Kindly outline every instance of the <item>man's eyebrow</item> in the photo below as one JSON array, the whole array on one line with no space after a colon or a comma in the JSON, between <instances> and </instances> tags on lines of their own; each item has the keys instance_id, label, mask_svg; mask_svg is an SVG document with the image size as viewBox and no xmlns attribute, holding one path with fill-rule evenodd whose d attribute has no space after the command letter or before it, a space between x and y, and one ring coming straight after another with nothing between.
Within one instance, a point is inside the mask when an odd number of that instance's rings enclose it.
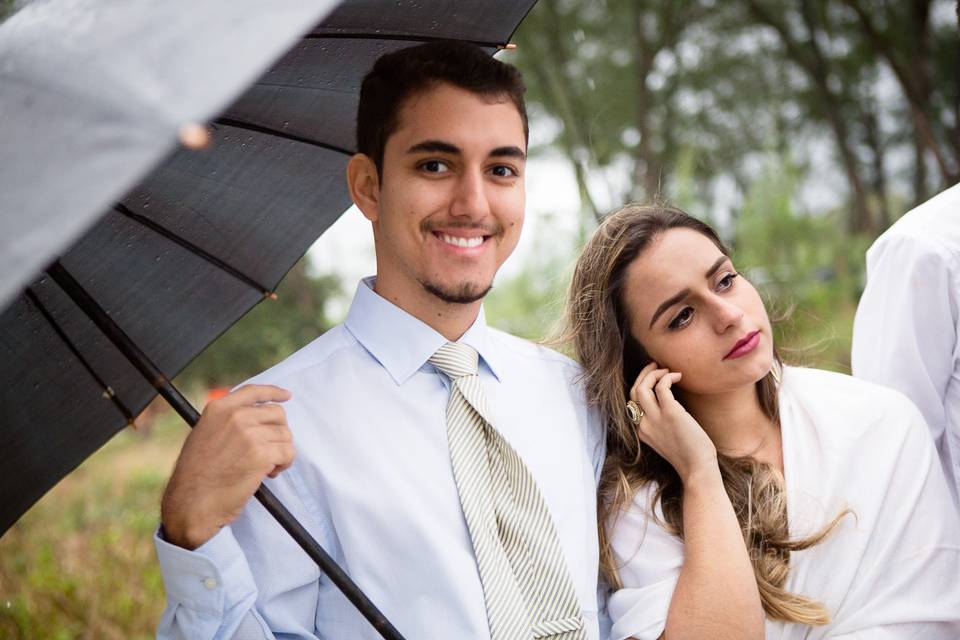
<instances>
[{"instance_id":1,"label":"man's eyebrow","mask_svg":"<svg viewBox=\"0 0 960 640\"><path fill-rule=\"evenodd\" d=\"M508 157L525 160L526 156L525 152L521 148L514 146L497 147L489 153L489 157Z\"/></svg>"},{"instance_id":2,"label":"man's eyebrow","mask_svg":"<svg viewBox=\"0 0 960 640\"><path fill-rule=\"evenodd\" d=\"M690 293L690 289L685 289L673 296L660 305L655 312L651 320L649 328L652 328L659 316L663 314L666 310L686 297ZM710 279L722 265L729 260L729 256L721 255L708 270L705 274L705 278Z\"/></svg>"},{"instance_id":3,"label":"man's eyebrow","mask_svg":"<svg viewBox=\"0 0 960 640\"><path fill-rule=\"evenodd\" d=\"M443 153L453 155L458 155L462 153L461 149L455 145L442 140L431 139L420 142L408 148L407 154L424 153ZM495 148L489 153L489 157L508 157L522 160L526 158L525 152L520 148L516 146L504 146Z\"/></svg>"},{"instance_id":4,"label":"man's eyebrow","mask_svg":"<svg viewBox=\"0 0 960 640\"><path fill-rule=\"evenodd\" d=\"M408 148L407 152L408 154L425 152L434 153L461 154L461 149L453 144L440 140L425 140L414 145Z\"/></svg>"},{"instance_id":5,"label":"man's eyebrow","mask_svg":"<svg viewBox=\"0 0 960 640\"><path fill-rule=\"evenodd\" d=\"M654 313L650 323L649 328L651 329L658 318L669 308L682 300L689 295L690 291L687 287L661 304Z\"/></svg>"}]
</instances>

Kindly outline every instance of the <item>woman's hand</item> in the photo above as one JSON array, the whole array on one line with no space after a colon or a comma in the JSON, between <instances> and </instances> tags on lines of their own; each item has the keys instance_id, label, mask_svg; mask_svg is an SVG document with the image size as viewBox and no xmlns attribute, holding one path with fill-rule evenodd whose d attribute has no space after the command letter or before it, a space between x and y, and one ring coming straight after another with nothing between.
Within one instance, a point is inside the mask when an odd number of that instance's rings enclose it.
<instances>
[{"instance_id":1,"label":"woman's hand","mask_svg":"<svg viewBox=\"0 0 960 640\"><path fill-rule=\"evenodd\" d=\"M657 363L650 363L640 373L630 392L630 398L640 406L644 414L636 428L641 441L652 448L673 466L684 483L702 470L717 470L717 454L715 446L703 429L673 396L670 386L681 379L682 374L657 367Z\"/></svg>"}]
</instances>

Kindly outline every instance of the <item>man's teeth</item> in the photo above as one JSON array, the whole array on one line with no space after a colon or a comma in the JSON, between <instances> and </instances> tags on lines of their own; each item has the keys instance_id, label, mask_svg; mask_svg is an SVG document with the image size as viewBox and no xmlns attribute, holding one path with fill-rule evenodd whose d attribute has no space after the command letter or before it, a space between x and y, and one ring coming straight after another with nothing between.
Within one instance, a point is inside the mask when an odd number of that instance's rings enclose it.
<instances>
[{"instance_id":1,"label":"man's teeth","mask_svg":"<svg viewBox=\"0 0 960 640\"><path fill-rule=\"evenodd\" d=\"M471 248L472 247L476 247L482 244L483 240L483 236L468 238L452 236L440 233L440 236L443 241L449 244L461 247Z\"/></svg>"}]
</instances>

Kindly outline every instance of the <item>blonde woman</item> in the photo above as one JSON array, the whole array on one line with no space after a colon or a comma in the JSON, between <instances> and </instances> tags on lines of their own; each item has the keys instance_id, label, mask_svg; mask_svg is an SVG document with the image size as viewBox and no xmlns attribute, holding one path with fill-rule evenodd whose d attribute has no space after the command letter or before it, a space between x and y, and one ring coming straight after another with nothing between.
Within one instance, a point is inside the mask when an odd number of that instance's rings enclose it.
<instances>
[{"instance_id":1,"label":"blonde woman","mask_svg":"<svg viewBox=\"0 0 960 640\"><path fill-rule=\"evenodd\" d=\"M601 560L608 582L616 588L607 603L613 626L611 639L786 639L953 640L960 638L960 529L929 435L917 409L899 393L831 372L783 366L774 348L770 321L757 291L736 269L724 245L710 227L674 208L630 205L610 216L587 243L572 281L568 316L571 341L584 367L587 392L606 418L608 452L600 487Z\"/></svg>"}]
</instances>

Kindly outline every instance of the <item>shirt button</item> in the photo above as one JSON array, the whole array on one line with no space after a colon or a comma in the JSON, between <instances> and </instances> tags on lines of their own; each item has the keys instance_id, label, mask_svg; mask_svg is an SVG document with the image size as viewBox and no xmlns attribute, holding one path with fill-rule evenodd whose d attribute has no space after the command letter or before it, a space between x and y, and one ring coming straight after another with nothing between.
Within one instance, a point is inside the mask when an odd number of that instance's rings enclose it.
<instances>
[{"instance_id":1,"label":"shirt button","mask_svg":"<svg viewBox=\"0 0 960 640\"><path fill-rule=\"evenodd\" d=\"M206 577L202 582L205 588L209 590L213 590L217 588L218 584L217 580L212 577Z\"/></svg>"}]
</instances>

